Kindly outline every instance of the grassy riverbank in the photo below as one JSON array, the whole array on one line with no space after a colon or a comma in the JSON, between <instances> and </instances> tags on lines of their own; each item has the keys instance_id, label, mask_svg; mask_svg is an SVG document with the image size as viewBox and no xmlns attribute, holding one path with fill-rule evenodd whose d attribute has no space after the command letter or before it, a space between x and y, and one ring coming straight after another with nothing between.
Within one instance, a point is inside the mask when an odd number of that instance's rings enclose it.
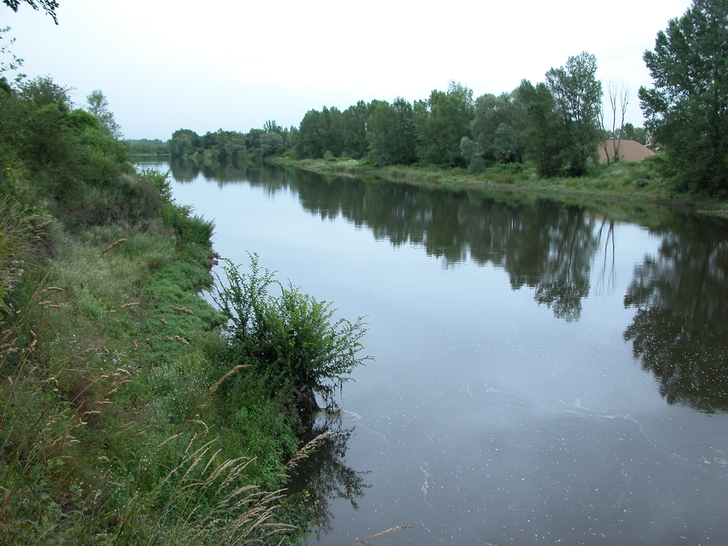
<instances>
[{"instance_id":1,"label":"grassy riverbank","mask_svg":"<svg viewBox=\"0 0 728 546\"><path fill-rule=\"evenodd\" d=\"M257 379L222 356L227 349L219 330L224 318L196 293L210 286L211 225L170 202L159 219L128 227L115 224L71 230L49 215L35 216L19 205L1 204L3 256L4 279L18 278L8 285L0 358L3 382L0 392L0 542L50 544L221 543L243 534L260 538L272 532L301 533L283 509L278 520L268 511L281 502L276 490L282 485L285 461L299 448L290 421L285 418L283 401L269 398ZM237 373L236 392L219 397L216 390Z\"/></svg>"},{"instance_id":2,"label":"grassy riverbank","mask_svg":"<svg viewBox=\"0 0 728 546\"><path fill-rule=\"evenodd\" d=\"M92 115L71 105L66 90L41 77L18 88L0 88L0 278L0 544L301 544L319 509L308 491L286 496L281 492L307 431L299 400L312 400L314 391L335 387L362 359L356 356L364 330L360 321L331 323L329 306L290 289L277 298L265 292L265 283L277 286L273 276L253 259L251 274L239 273L236 265L227 263L224 283L212 278L211 269L216 257L211 242L214 225L174 202L167 177L155 171L137 172L128 160L125 146ZM208 289L227 305L218 312L200 294Z\"/></svg>"},{"instance_id":3,"label":"grassy riverbank","mask_svg":"<svg viewBox=\"0 0 728 546\"><path fill-rule=\"evenodd\" d=\"M664 162L659 155L639 162L623 161L611 166L601 165L592 168L587 176L579 178L539 178L534 168L521 164L498 165L480 173L472 173L465 169L409 166L388 166L381 168L368 162L334 158L326 160L297 160L281 157L269 159L273 164L298 168L328 176L354 176L372 182L385 181L425 187L451 188L455 190L465 190L478 189L546 197L561 200L592 200L618 202L628 202L647 205L654 204L677 206L711 215L728 217L728 206L725 202L703 196L682 195L675 192Z\"/></svg>"}]
</instances>

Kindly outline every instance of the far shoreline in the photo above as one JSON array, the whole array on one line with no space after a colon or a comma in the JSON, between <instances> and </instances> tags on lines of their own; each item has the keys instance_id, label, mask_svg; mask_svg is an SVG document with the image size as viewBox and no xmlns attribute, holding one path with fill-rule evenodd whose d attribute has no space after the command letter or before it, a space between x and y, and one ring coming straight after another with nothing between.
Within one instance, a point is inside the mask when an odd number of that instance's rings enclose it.
<instances>
[{"instance_id":1,"label":"far shoreline","mask_svg":"<svg viewBox=\"0 0 728 546\"><path fill-rule=\"evenodd\" d=\"M526 167L497 166L480 173L471 173L464 169L392 165L381 167L353 159L307 159L299 160L282 157L270 157L266 162L283 167L295 168L317 173L326 176L346 176L359 178L369 181L382 181L431 188L436 187L460 190L478 189L529 195L559 200L593 200L630 203L634 204L667 206L716 217L728 218L728 201L697 195L683 195L672 192L669 182L655 177L650 162L624 160L613 166L599 166L588 176L580 178L554 178L546 179L537 177L534 170Z\"/></svg>"}]
</instances>

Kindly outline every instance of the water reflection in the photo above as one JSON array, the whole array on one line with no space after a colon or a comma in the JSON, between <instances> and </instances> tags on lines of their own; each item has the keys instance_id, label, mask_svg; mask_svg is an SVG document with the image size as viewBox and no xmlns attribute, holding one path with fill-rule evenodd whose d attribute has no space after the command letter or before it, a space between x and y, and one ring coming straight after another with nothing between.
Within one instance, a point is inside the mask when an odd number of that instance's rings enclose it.
<instances>
[{"instance_id":1,"label":"water reflection","mask_svg":"<svg viewBox=\"0 0 728 546\"><path fill-rule=\"evenodd\" d=\"M171 168L174 179L191 181L201 173L221 185L245 181L272 194L284 189L296 192L303 209L324 219L341 216L359 227L368 227L378 240L386 240L395 247L409 244L422 247L428 255L441 259L444 267L453 267L469 259L482 266L489 264L507 271L512 290L527 287L534 290L534 301L551 309L555 317L570 322L580 320L583 302L590 294L596 255L601 254L596 277L596 293L609 293L615 285L615 260L614 219L595 213L581 205L571 205L514 195L495 196L477 191L430 189L345 178L325 180L317 174L269 167L201 166L173 161ZM728 410L728 370L726 366L728 335L728 243L725 239L726 222L662 212L656 218L651 233L663 238L657 257L648 255L636 269L624 299L624 307L637 309L633 320L623 333L624 340L632 342L634 356L658 379L660 392L669 404L682 403L704 412Z\"/></svg>"},{"instance_id":2,"label":"water reflection","mask_svg":"<svg viewBox=\"0 0 728 546\"><path fill-rule=\"evenodd\" d=\"M664 544L724 542L728 529L721 507L726 494L728 416L707 414L726 410L725 346L728 342L726 222L682 217L667 209L644 209L638 217L614 204L557 204L520 195L393 186L379 181L333 180L270 168L234 170L228 167L222 173L190 170L181 176L197 179L197 184L175 185L176 197L218 221L218 250L241 262L246 248L263 252L271 265L318 296L331 297L348 314L367 313L371 327L365 343L377 361L357 371L356 381L345 389L342 407L361 414L361 420L332 424L343 433L299 470L299 492L315 512L322 544L354 544L358 538L400 524L416 524L415 530L394 540L419 545L493 543Z\"/></svg>"},{"instance_id":3,"label":"water reflection","mask_svg":"<svg viewBox=\"0 0 728 546\"><path fill-rule=\"evenodd\" d=\"M295 190L304 209L324 219L341 216L359 227L367 226L378 240L387 240L395 247L409 244L423 247L428 255L441 259L445 267L452 267L470 258L479 265L491 264L508 272L513 291L526 286L534 290L535 301L550 308L556 317L569 321L579 320L582 309L582 300L590 294L592 265L603 238L609 238L611 230L604 234L604 222L578 205L566 205L543 199L518 199L511 195L498 200L479 191L455 191L443 189L427 189L384 183L368 183L350 178L327 180L313 173L286 170L263 166L259 168L226 166L207 174L206 167L173 162L172 173L176 180L192 180L200 173L222 185L244 180L254 186L262 186L271 194L283 189Z\"/></svg>"},{"instance_id":4,"label":"water reflection","mask_svg":"<svg viewBox=\"0 0 728 546\"><path fill-rule=\"evenodd\" d=\"M288 485L289 492L294 495L310 514L307 519L308 530L318 538L333 529L331 521L333 517L330 502L340 499L348 501L354 510L358 509L357 499L363 497L365 489L369 487L364 478L367 472L357 471L346 465L345 460L349 440L355 428L345 426L342 420L330 416L319 418L310 423L301 439L304 444L325 433L331 433L317 443L313 451L295 467Z\"/></svg>"},{"instance_id":5,"label":"water reflection","mask_svg":"<svg viewBox=\"0 0 728 546\"><path fill-rule=\"evenodd\" d=\"M634 277L624 298L624 306L638 309L633 320L624 333L625 340L632 342L634 357L641 359L643 368L652 372L658 380L660 393L669 404L681 403L704 412L728 411L728 368L726 359L728 342L728 243L725 239L726 222L696 218L680 218L671 222L664 228L652 231L662 237L657 257L646 256L644 262L635 268Z\"/></svg>"}]
</instances>

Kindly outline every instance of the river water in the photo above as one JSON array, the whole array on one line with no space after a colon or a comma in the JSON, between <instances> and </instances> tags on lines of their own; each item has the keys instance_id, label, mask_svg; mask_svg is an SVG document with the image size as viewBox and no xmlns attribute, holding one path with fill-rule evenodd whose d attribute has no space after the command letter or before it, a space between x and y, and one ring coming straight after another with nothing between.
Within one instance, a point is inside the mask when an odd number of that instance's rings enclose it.
<instances>
[{"instance_id":1,"label":"river water","mask_svg":"<svg viewBox=\"0 0 728 546\"><path fill-rule=\"evenodd\" d=\"M310 544L348 545L395 526L412 526L367 541L372 544L458 545L494 544L707 544L728 542L728 453L728 266L727 223L665 209L558 203L515 195L417 188L351 179L325 180L315 175L272 169L200 169L186 165L172 165L174 199L215 222L215 250L236 263L248 264L248 252L258 252L261 264L321 300L332 301L339 317L366 316L369 330L362 343L374 359L356 370L340 396L342 419L318 424L341 432L311 459L298 478L310 486L322 518L311 536Z\"/></svg>"}]
</instances>

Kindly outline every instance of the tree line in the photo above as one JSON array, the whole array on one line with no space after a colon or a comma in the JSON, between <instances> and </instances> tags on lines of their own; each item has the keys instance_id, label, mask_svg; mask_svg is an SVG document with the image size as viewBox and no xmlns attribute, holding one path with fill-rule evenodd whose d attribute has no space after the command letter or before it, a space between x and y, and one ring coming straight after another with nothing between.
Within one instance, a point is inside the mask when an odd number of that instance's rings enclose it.
<instances>
[{"instance_id":1,"label":"tree line","mask_svg":"<svg viewBox=\"0 0 728 546\"><path fill-rule=\"evenodd\" d=\"M597 159L599 145L613 138L616 145L608 162L618 160L619 141L626 139L648 142L666 154L662 169L664 178L674 181L678 190L724 195L728 187L728 66L723 45L728 42L728 0L696 0L681 18L671 20L666 31L658 33L654 51L645 51L644 58L655 86L639 90L640 105L647 120L645 129L624 122L629 90L609 86L609 113L602 110L603 85L596 77L596 57L586 52L568 58L566 65L546 71L544 82L533 83L524 79L515 90L498 95L486 94L474 99L472 89L451 81L446 91L433 90L427 100L359 101L342 111L333 106L306 112L298 128L284 129L271 122L246 134L220 130L200 136L187 128L174 132L169 144L172 156L231 160L286 155L299 159L350 158L380 165L412 165L468 168L472 172L481 172L497 164L533 164L541 177L582 177Z\"/></svg>"},{"instance_id":2,"label":"tree line","mask_svg":"<svg viewBox=\"0 0 728 546\"><path fill-rule=\"evenodd\" d=\"M589 159L596 157L598 144L604 137L599 118L602 95L601 83L595 78L596 60L592 54L584 53L568 59L566 66L548 71L546 83L532 84L525 79L515 91L497 96L488 93L474 100L472 89L451 81L447 91L433 90L427 100L408 101L399 97L390 102L382 100L360 101L343 111L335 107L307 111L298 128L283 128L269 120L262 129L253 129L247 133L219 130L201 136L189 129L175 130L169 143L169 152L176 157L192 157L196 159L231 160L261 158L287 153L299 159L340 157L369 161L380 166L417 164L468 168L477 172L497 163L535 161L540 175L584 175Z\"/></svg>"},{"instance_id":3,"label":"tree line","mask_svg":"<svg viewBox=\"0 0 728 546\"><path fill-rule=\"evenodd\" d=\"M260 160L275 155L280 155L293 148L298 131L295 127L287 128L280 127L275 121L267 121L262 129L252 129L247 133L219 129L215 132L208 132L201 136L191 129L180 129L174 132L168 143L168 151L173 157L193 159L200 162L219 161L229 161L233 162L242 161ZM131 146L132 152L137 152L138 148Z\"/></svg>"},{"instance_id":4,"label":"tree line","mask_svg":"<svg viewBox=\"0 0 728 546\"><path fill-rule=\"evenodd\" d=\"M450 82L447 91L433 90L427 99L411 102L399 97L390 102L380 100L360 101L342 111L334 107L308 111L301 122L293 150L297 158L341 157L367 160L381 166L418 164L448 167L466 167L477 173L497 163L521 163L532 160L542 176L570 175L579 176L585 173L589 159L596 158L598 145L605 136L600 121L602 86L595 76L597 66L595 56L585 52L568 59L565 66L551 69L546 75L546 82L534 85L526 79L513 91L499 95L486 94L474 99L472 90L457 82Z\"/></svg>"}]
</instances>

